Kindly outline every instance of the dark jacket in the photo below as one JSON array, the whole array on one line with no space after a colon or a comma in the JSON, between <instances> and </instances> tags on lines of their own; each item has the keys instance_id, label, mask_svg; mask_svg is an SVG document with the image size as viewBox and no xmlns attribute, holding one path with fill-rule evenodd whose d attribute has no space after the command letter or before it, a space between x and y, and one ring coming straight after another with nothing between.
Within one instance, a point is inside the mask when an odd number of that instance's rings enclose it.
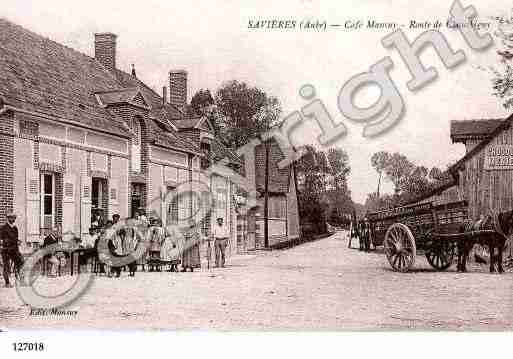
<instances>
[{"instance_id":1,"label":"dark jacket","mask_svg":"<svg viewBox=\"0 0 513 359\"><path fill-rule=\"evenodd\" d=\"M8 223L6 223L1 227L0 228L0 241L2 245L2 249L3 248L7 250L18 250L18 229L15 225L11 227Z\"/></svg>"},{"instance_id":2,"label":"dark jacket","mask_svg":"<svg viewBox=\"0 0 513 359\"><path fill-rule=\"evenodd\" d=\"M43 243L43 248L54 244L58 243L58 239L56 237L53 233L51 233L45 237Z\"/></svg>"}]
</instances>

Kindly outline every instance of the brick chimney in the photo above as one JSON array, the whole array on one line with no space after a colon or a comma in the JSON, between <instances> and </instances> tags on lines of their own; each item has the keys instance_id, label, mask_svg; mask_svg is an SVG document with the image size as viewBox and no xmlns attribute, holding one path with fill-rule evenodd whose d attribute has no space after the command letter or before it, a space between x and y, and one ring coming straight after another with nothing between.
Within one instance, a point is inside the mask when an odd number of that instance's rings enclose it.
<instances>
[{"instance_id":1,"label":"brick chimney","mask_svg":"<svg viewBox=\"0 0 513 359\"><path fill-rule=\"evenodd\" d=\"M164 86L162 91L162 95L163 105L166 105L167 103L167 88L168 87Z\"/></svg>"},{"instance_id":2,"label":"brick chimney","mask_svg":"<svg viewBox=\"0 0 513 359\"><path fill-rule=\"evenodd\" d=\"M116 69L116 43L117 35L110 33L95 33L95 59L98 61L109 70L113 70Z\"/></svg>"},{"instance_id":3,"label":"brick chimney","mask_svg":"<svg viewBox=\"0 0 513 359\"><path fill-rule=\"evenodd\" d=\"M184 111L187 101L187 72L184 70L173 70L169 72L170 88L170 103L175 106Z\"/></svg>"}]
</instances>

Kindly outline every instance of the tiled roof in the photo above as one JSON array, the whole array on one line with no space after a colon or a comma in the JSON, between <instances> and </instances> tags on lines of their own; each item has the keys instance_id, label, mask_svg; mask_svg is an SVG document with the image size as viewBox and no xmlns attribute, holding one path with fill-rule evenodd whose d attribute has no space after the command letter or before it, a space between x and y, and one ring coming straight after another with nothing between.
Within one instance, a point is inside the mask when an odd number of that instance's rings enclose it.
<instances>
[{"instance_id":1,"label":"tiled roof","mask_svg":"<svg viewBox=\"0 0 513 359\"><path fill-rule=\"evenodd\" d=\"M129 74L118 69L116 69L114 73L120 82L124 87L137 87L142 93L145 99L149 102L150 110L150 116L165 126L170 131L171 131L177 128L174 121L184 118L184 114L173 105L168 103L164 104L162 97L144 83L137 78Z\"/></svg>"},{"instance_id":2,"label":"tiled roof","mask_svg":"<svg viewBox=\"0 0 513 359\"><path fill-rule=\"evenodd\" d=\"M158 124L157 122L150 121L150 125L149 128L151 132L151 136L153 141L156 145L178 150L184 150L193 153L200 154L200 148L193 143L182 138L173 132L166 132L161 128L162 124Z\"/></svg>"},{"instance_id":3,"label":"tiled roof","mask_svg":"<svg viewBox=\"0 0 513 359\"><path fill-rule=\"evenodd\" d=\"M291 172L290 166L282 169L278 168L278 162L285 158L278 143L272 139L269 158L269 180L268 191L274 193L287 193L289 190L289 183ZM256 189L261 192L265 190L265 145L262 143L255 148L255 175Z\"/></svg>"},{"instance_id":4,"label":"tiled roof","mask_svg":"<svg viewBox=\"0 0 513 359\"><path fill-rule=\"evenodd\" d=\"M162 97L159 95L152 89L143 82L137 78L123 71L116 69L115 71L115 75L120 82L123 87L136 87L140 89L145 97L150 103L148 105L153 109L159 109L158 113L166 116L166 121L171 120L180 119L184 117L184 115L181 111L171 104L167 103L164 106Z\"/></svg>"},{"instance_id":5,"label":"tiled roof","mask_svg":"<svg viewBox=\"0 0 513 359\"><path fill-rule=\"evenodd\" d=\"M450 135L453 141L457 141L462 139L471 137L476 138L485 138L492 132L502 123L503 119L483 119L479 120L473 120L455 121L451 121Z\"/></svg>"},{"instance_id":6,"label":"tiled roof","mask_svg":"<svg viewBox=\"0 0 513 359\"><path fill-rule=\"evenodd\" d=\"M144 99L144 95L141 99L141 91L137 88L124 88L126 89L98 92L96 94L100 100L102 105L108 106L122 103L129 103L142 106L148 108L146 101Z\"/></svg>"},{"instance_id":7,"label":"tiled roof","mask_svg":"<svg viewBox=\"0 0 513 359\"><path fill-rule=\"evenodd\" d=\"M195 128L200 121L202 117L185 117L187 118L177 119L173 121L173 122L177 128L182 129L184 129Z\"/></svg>"},{"instance_id":8,"label":"tiled roof","mask_svg":"<svg viewBox=\"0 0 513 359\"><path fill-rule=\"evenodd\" d=\"M156 123L150 121L154 142L159 145L199 153L199 147L177 136L172 120L183 118L184 114L171 104L163 104L162 98L148 86L135 77L120 70L109 71L95 59L29 31L4 19L0 19L0 94L8 104L22 109L39 113L80 124L85 127L131 138L131 133L122 118L110 112L98 103L96 95L104 106L126 102L140 105L144 103L150 107L149 115Z\"/></svg>"},{"instance_id":9,"label":"tiled roof","mask_svg":"<svg viewBox=\"0 0 513 359\"><path fill-rule=\"evenodd\" d=\"M211 159L215 162L222 160L225 158L229 159L231 162L242 166L243 162L239 156L232 150L215 138L211 140L211 151L212 157Z\"/></svg>"},{"instance_id":10,"label":"tiled roof","mask_svg":"<svg viewBox=\"0 0 513 359\"><path fill-rule=\"evenodd\" d=\"M92 58L27 30L4 19L0 19L0 95L4 97L8 104L26 110L40 113L64 119L78 123L86 127L124 136L130 136L125 124L112 116L106 110L99 106L94 95L95 92L122 88L116 78L98 62Z\"/></svg>"}]
</instances>

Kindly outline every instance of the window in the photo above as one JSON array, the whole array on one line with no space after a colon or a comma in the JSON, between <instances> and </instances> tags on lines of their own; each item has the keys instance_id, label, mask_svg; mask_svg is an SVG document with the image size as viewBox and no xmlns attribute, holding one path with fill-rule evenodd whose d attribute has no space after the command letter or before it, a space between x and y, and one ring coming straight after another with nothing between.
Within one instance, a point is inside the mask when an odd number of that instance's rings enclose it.
<instances>
[{"instance_id":1,"label":"window","mask_svg":"<svg viewBox=\"0 0 513 359\"><path fill-rule=\"evenodd\" d=\"M131 199L132 217L135 217L136 212L141 208L144 207L144 193L146 189L144 184L136 183L132 183L131 188Z\"/></svg>"},{"instance_id":2,"label":"window","mask_svg":"<svg viewBox=\"0 0 513 359\"><path fill-rule=\"evenodd\" d=\"M92 181L92 207L95 208L102 208L103 196L103 184L101 179L97 178L93 178Z\"/></svg>"},{"instance_id":3,"label":"window","mask_svg":"<svg viewBox=\"0 0 513 359\"><path fill-rule=\"evenodd\" d=\"M133 129L134 135L132 145L132 170L135 172L141 172L141 162L142 130L141 123L138 118L134 118L133 123Z\"/></svg>"},{"instance_id":4,"label":"window","mask_svg":"<svg viewBox=\"0 0 513 359\"><path fill-rule=\"evenodd\" d=\"M134 121L133 131L135 136L134 137L134 145L138 145L137 146L141 145L142 140L141 131L141 126L140 121L136 118Z\"/></svg>"},{"instance_id":5,"label":"window","mask_svg":"<svg viewBox=\"0 0 513 359\"><path fill-rule=\"evenodd\" d=\"M42 173L40 178L41 186L41 227L44 229L51 229L53 226L55 215L55 175L52 173Z\"/></svg>"},{"instance_id":6,"label":"window","mask_svg":"<svg viewBox=\"0 0 513 359\"><path fill-rule=\"evenodd\" d=\"M269 199L269 217L272 218L286 218L286 199L283 197L272 197L270 198Z\"/></svg>"},{"instance_id":7,"label":"window","mask_svg":"<svg viewBox=\"0 0 513 359\"><path fill-rule=\"evenodd\" d=\"M215 201L216 203L216 208L220 210L224 210L228 207L227 206L226 190L222 189L217 189L217 196Z\"/></svg>"},{"instance_id":8,"label":"window","mask_svg":"<svg viewBox=\"0 0 513 359\"><path fill-rule=\"evenodd\" d=\"M167 198L171 199L168 205L167 216L167 224L170 225L177 225L178 223L179 212L178 205L178 199L176 195L176 191L175 191L170 187L168 187L168 193Z\"/></svg>"},{"instance_id":9,"label":"window","mask_svg":"<svg viewBox=\"0 0 513 359\"><path fill-rule=\"evenodd\" d=\"M201 168L204 169L208 168L210 165L210 158L211 146L209 143L205 142L201 142L200 147L201 151L204 155L205 156L201 158Z\"/></svg>"},{"instance_id":10,"label":"window","mask_svg":"<svg viewBox=\"0 0 513 359\"><path fill-rule=\"evenodd\" d=\"M206 236L210 235L211 227L211 218L212 214L211 211L211 207L207 205L206 205L201 209L203 210L202 229L202 233ZM202 203L206 204L209 203L209 198L210 194L209 192L205 192L200 195L204 196Z\"/></svg>"},{"instance_id":11,"label":"window","mask_svg":"<svg viewBox=\"0 0 513 359\"><path fill-rule=\"evenodd\" d=\"M205 152L205 153L209 153L210 151L210 144L206 142L201 142L201 145L200 146L201 150Z\"/></svg>"}]
</instances>

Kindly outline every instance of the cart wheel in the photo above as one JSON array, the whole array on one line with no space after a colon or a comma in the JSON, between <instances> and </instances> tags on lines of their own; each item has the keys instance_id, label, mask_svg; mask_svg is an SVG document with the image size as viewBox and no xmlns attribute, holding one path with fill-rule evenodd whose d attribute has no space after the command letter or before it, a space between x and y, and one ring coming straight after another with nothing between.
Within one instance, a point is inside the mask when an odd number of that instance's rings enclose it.
<instances>
[{"instance_id":1,"label":"cart wheel","mask_svg":"<svg viewBox=\"0 0 513 359\"><path fill-rule=\"evenodd\" d=\"M413 265L415 261L416 249L415 241L412 233L408 227L401 223L395 223L389 227L385 235L384 244L384 248L385 254L390 264L394 270L402 272L407 272Z\"/></svg>"},{"instance_id":2,"label":"cart wheel","mask_svg":"<svg viewBox=\"0 0 513 359\"><path fill-rule=\"evenodd\" d=\"M454 256L454 247L452 244L445 241L437 240L439 241L432 241L431 245L425 254L428 261L430 265L434 268L438 270L445 270L449 268L452 264Z\"/></svg>"}]
</instances>

